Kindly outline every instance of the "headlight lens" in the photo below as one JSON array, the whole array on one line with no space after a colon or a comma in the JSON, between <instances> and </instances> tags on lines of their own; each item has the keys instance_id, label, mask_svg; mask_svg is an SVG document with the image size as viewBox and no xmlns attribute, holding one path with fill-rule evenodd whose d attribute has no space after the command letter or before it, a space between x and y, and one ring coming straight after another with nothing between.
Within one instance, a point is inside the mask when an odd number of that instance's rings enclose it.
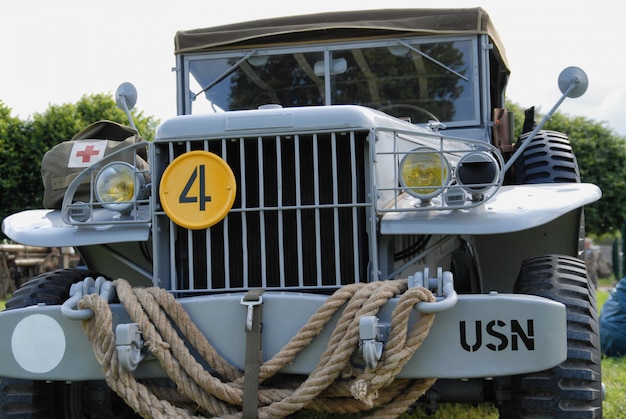
<instances>
[{"instance_id":1,"label":"headlight lens","mask_svg":"<svg viewBox=\"0 0 626 419\"><path fill-rule=\"evenodd\" d=\"M440 194L450 181L450 164L443 154L432 148L428 147L420 147L405 155L400 164L400 181L402 185L408 193L423 200L428 200Z\"/></svg>"},{"instance_id":2,"label":"headlight lens","mask_svg":"<svg viewBox=\"0 0 626 419\"><path fill-rule=\"evenodd\" d=\"M124 162L114 162L103 167L95 178L95 195L97 200L101 202L104 208L126 214L132 210L134 203L138 196L139 191L143 188L143 181L142 177L137 175L132 165Z\"/></svg>"}]
</instances>

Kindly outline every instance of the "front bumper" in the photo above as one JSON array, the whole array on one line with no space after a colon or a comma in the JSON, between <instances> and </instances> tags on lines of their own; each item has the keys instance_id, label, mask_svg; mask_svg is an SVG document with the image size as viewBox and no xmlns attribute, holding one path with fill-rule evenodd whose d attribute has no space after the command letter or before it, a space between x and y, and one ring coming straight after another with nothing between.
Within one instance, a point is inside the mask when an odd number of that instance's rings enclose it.
<instances>
[{"instance_id":1,"label":"front bumper","mask_svg":"<svg viewBox=\"0 0 626 419\"><path fill-rule=\"evenodd\" d=\"M492 293L487 295L459 295L456 306L436 315L428 337L399 374L397 378L446 378L457 379L504 376L544 370L562 363L567 357L566 309L564 305L544 298L525 295ZM0 328L6 335L0 343L0 376L40 380L96 380L104 377L80 321L67 319L61 312L61 307L41 305L0 312ZM241 305L242 293L184 298L178 300L208 341L233 365L243 370L245 363L245 339L246 307ZM271 358L296 334L309 318L326 300L326 296L298 293L266 292L263 296L263 320L262 341L264 360ZM327 344L340 313L336 313L315 340L280 372L292 374L309 374L316 366ZM134 372L137 377L160 377L166 374L155 359L147 357ZM124 308L119 304L111 304L114 326L131 322ZM389 323L398 299L390 299L377 315L380 323ZM411 321L413 325L420 314L415 310Z\"/></svg>"}]
</instances>

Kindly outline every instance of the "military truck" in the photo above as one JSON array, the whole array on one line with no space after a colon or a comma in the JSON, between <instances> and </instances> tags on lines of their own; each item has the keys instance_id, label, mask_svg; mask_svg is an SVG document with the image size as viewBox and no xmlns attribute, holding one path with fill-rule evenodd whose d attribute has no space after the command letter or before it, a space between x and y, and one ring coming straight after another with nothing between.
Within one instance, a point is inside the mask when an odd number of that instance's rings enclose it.
<instances>
[{"instance_id":1,"label":"military truck","mask_svg":"<svg viewBox=\"0 0 626 419\"><path fill-rule=\"evenodd\" d=\"M565 134L542 129L563 100L583 95L589 80L580 68L568 67L557 77L561 95L546 116L516 138L511 113L505 109L505 89L510 72L501 40L484 9L392 9L340 12L275 18L179 32L175 36L177 116L160 124L152 142L137 140L133 127L91 128L74 140L59 165L69 170L57 207L16 213L3 221L3 232L16 242L36 246L74 246L86 266L46 273L21 286L0 314L2 411L6 416L84 418L223 416L282 417L305 409L335 413L382 412L394 415L417 407L432 411L442 402L493 403L503 417L601 417L603 393L595 293L583 263L584 206L601 198L597 186L581 182L575 154ZM129 115L138 93L126 83L115 93L118 104Z\"/></svg>"}]
</instances>

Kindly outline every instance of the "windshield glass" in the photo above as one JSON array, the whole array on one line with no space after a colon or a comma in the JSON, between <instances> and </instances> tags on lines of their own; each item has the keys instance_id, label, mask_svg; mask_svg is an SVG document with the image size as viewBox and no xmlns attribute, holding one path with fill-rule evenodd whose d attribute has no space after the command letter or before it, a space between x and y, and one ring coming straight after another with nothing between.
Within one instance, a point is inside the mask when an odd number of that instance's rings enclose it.
<instances>
[{"instance_id":1,"label":"windshield glass","mask_svg":"<svg viewBox=\"0 0 626 419\"><path fill-rule=\"evenodd\" d=\"M284 107L341 104L353 104L367 106L416 123L424 123L432 119L466 125L478 120L477 77L473 39L459 39L427 43L419 39L307 47L299 50L292 48L287 49L265 50L187 57L187 67L190 74L188 89L193 113L253 109L269 104L277 104Z\"/></svg>"}]
</instances>

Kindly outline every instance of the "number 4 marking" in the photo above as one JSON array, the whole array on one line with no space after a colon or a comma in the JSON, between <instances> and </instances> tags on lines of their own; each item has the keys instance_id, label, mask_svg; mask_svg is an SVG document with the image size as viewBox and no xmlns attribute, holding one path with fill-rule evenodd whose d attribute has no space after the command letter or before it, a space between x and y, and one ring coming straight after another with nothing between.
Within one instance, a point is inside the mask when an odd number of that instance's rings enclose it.
<instances>
[{"instance_id":1,"label":"number 4 marking","mask_svg":"<svg viewBox=\"0 0 626 419\"><path fill-rule=\"evenodd\" d=\"M205 165L202 164L196 167L187 182L184 188L179 197L179 203L192 203L199 202L199 211L205 211L205 204L211 201L211 195L206 195L205 176ZM190 190L193 185L198 177L199 175L199 189L198 193L199 197L189 195Z\"/></svg>"}]
</instances>

